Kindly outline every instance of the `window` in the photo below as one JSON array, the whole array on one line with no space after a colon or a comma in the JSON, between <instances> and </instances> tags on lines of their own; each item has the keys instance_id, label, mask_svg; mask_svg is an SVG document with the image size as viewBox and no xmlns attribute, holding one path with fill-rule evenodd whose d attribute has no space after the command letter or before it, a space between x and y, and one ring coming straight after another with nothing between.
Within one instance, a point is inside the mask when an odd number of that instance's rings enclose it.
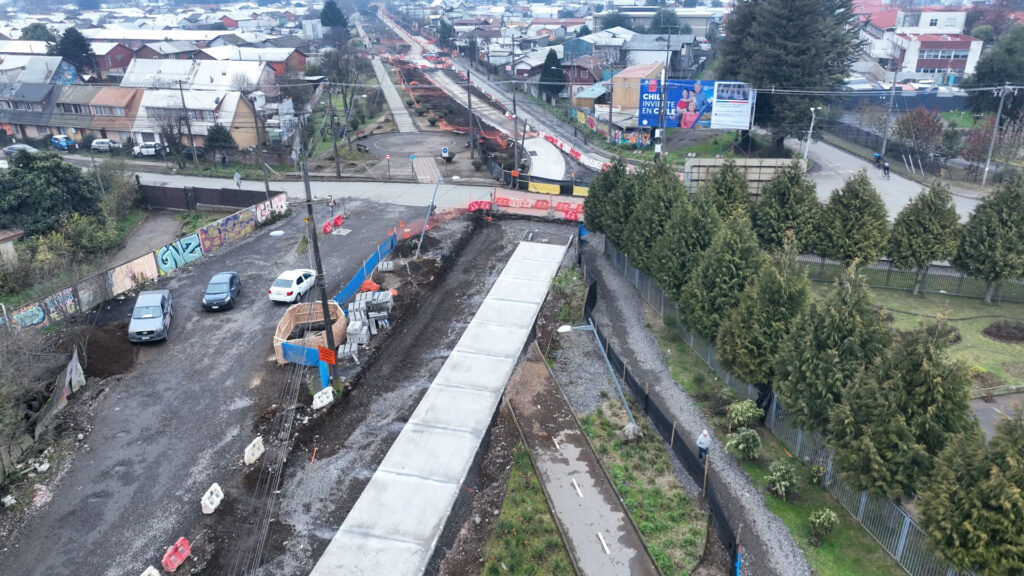
<instances>
[{"instance_id":1,"label":"window","mask_svg":"<svg viewBox=\"0 0 1024 576\"><path fill-rule=\"evenodd\" d=\"M38 135L43 136L47 136L50 134L50 130L48 126L40 126L36 125L35 129Z\"/></svg>"},{"instance_id":2,"label":"window","mask_svg":"<svg viewBox=\"0 0 1024 576\"><path fill-rule=\"evenodd\" d=\"M944 25L948 27L951 27L956 25L956 18L954 17L947 17L945 20Z\"/></svg>"},{"instance_id":3,"label":"window","mask_svg":"<svg viewBox=\"0 0 1024 576\"><path fill-rule=\"evenodd\" d=\"M111 107L106 106L93 106L92 109L94 115L108 116L112 115Z\"/></svg>"},{"instance_id":4,"label":"window","mask_svg":"<svg viewBox=\"0 0 1024 576\"><path fill-rule=\"evenodd\" d=\"M936 27L938 24L938 19L934 18L929 20L929 26L932 27Z\"/></svg>"},{"instance_id":5,"label":"window","mask_svg":"<svg viewBox=\"0 0 1024 576\"><path fill-rule=\"evenodd\" d=\"M122 117L125 116L125 109L122 107L113 107L111 109L114 116L118 116Z\"/></svg>"},{"instance_id":6,"label":"window","mask_svg":"<svg viewBox=\"0 0 1024 576\"><path fill-rule=\"evenodd\" d=\"M16 110L24 110L29 111L34 109L31 103L23 101L17 101L13 103Z\"/></svg>"}]
</instances>

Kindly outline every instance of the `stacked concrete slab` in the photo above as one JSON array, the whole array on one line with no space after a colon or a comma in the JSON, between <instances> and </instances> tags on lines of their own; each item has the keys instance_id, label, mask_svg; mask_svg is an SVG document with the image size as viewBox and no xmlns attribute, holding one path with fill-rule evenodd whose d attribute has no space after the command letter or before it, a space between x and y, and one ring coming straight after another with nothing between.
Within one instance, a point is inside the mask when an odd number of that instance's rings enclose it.
<instances>
[{"instance_id":1,"label":"stacked concrete slab","mask_svg":"<svg viewBox=\"0 0 1024 576\"><path fill-rule=\"evenodd\" d=\"M422 574L429 561L507 383L566 250L566 246L524 242L519 245L421 401L311 574L315 576L342 574L351 576L364 575L414 576Z\"/></svg>"}]
</instances>

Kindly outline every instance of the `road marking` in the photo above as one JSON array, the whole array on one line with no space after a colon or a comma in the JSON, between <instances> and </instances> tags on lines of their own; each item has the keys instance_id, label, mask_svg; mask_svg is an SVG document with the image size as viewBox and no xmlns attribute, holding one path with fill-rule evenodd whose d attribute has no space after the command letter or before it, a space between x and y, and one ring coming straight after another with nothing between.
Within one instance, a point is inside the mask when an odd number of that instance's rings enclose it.
<instances>
[{"instance_id":1,"label":"road marking","mask_svg":"<svg viewBox=\"0 0 1024 576\"><path fill-rule=\"evenodd\" d=\"M552 437L552 439L556 448L556 450L560 452L561 450L556 438Z\"/></svg>"},{"instance_id":2,"label":"road marking","mask_svg":"<svg viewBox=\"0 0 1024 576\"><path fill-rule=\"evenodd\" d=\"M343 236L348 234L353 231L352 230L343 228L339 228L334 230L330 233L333 235L343 235Z\"/></svg>"},{"instance_id":3,"label":"road marking","mask_svg":"<svg viewBox=\"0 0 1024 576\"><path fill-rule=\"evenodd\" d=\"M603 547L606 554L610 556L610 551L603 536L599 531L597 534Z\"/></svg>"},{"instance_id":4,"label":"road marking","mask_svg":"<svg viewBox=\"0 0 1024 576\"><path fill-rule=\"evenodd\" d=\"M576 480L573 477L572 481L571 481L580 498L583 498L583 496L580 488Z\"/></svg>"}]
</instances>

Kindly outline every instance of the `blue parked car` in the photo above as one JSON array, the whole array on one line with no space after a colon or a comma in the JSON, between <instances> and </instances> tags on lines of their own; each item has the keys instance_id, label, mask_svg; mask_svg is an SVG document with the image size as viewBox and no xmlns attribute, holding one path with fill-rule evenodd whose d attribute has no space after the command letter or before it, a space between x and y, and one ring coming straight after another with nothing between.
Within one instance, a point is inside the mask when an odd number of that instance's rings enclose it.
<instances>
[{"instance_id":1,"label":"blue parked car","mask_svg":"<svg viewBox=\"0 0 1024 576\"><path fill-rule=\"evenodd\" d=\"M212 277L203 293L202 304L204 309L209 311L233 308L240 292L241 286L239 275L233 271L217 273Z\"/></svg>"},{"instance_id":2,"label":"blue parked car","mask_svg":"<svg viewBox=\"0 0 1024 576\"><path fill-rule=\"evenodd\" d=\"M79 148L77 142L68 136L63 134L51 136L50 143L55 148L66 151Z\"/></svg>"}]
</instances>

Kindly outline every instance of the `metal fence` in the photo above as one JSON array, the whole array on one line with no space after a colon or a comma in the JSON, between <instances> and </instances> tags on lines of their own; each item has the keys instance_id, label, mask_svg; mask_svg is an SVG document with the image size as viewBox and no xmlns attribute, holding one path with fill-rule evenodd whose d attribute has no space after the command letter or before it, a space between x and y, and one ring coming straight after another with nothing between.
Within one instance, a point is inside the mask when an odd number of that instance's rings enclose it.
<instances>
[{"instance_id":1,"label":"metal fence","mask_svg":"<svg viewBox=\"0 0 1024 576\"><path fill-rule=\"evenodd\" d=\"M932 264L923 277L921 289L922 293L929 293L980 299L984 298L988 287L987 281L969 276L945 264ZM899 269L887 259L882 259L869 266L858 269L858 273L866 277L870 287L909 291L913 291L917 271ZM805 266L810 280L821 282L832 282L841 275L844 269L840 262L812 254L799 256L799 261ZM993 302L1004 302L1024 303L1024 281L1016 278L997 282L993 296Z\"/></svg>"},{"instance_id":2,"label":"metal fence","mask_svg":"<svg viewBox=\"0 0 1024 576\"><path fill-rule=\"evenodd\" d=\"M805 431L791 424L784 408L773 398L766 420L767 426L795 455L806 463L826 467L825 485L832 494L865 529L911 576L953 576L960 574L937 558L928 545L926 535L912 518L890 499L851 489L840 479L830 451L821 435L815 431ZM634 285L641 295L658 313L663 319L667 317L679 318L678 308L657 284L643 272L629 264L627 256L620 253L606 240L605 254L620 273ZM676 321L669 323L677 333L713 371L743 398L757 400L758 394L757 388L732 376L720 364L713 344L687 330Z\"/></svg>"},{"instance_id":3,"label":"metal fence","mask_svg":"<svg viewBox=\"0 0 1024 576\"><path fill-rule=\"evenodd\" d=\"M148 208L164 208L189 211L195 210L201 205L224 207L244 208L270 199L265 191L260 191L225 188L212 188L161 186L142 184L139 188L141 204ZM283 192L277 191L271 194L277 196Z\"/></svg>"}]
</instances>

